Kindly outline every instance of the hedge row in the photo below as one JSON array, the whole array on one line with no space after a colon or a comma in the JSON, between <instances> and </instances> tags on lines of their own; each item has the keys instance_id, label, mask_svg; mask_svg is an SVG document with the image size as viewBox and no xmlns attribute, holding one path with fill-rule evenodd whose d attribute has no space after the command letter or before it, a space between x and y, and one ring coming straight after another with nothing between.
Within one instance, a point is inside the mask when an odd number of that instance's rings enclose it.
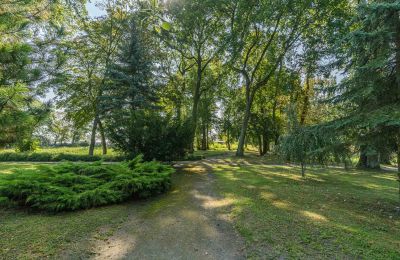
<instances>
[{"instance_id":1,"label":"hedge row","mask_svg":"<svg viewBox=\"0 0 400 260\"><path fill-rule=\"evenodd\" d=\"M155 161L149 162L142 162L140 157L137 158L128 163L108 164L104 164L100 162L92 163L73 163L69 162L50 166L41 166L37 169L31 169L17 170L12 174L0 175L0 206L26 206L38 210L42 210L50 212L71 211L81 209L85 209L124 201L134 198L144 198L161 193L169 189L171 182L171 173L175 170L171 167Z\"/></svg>"},{"instance_id":2,"label":"hedge row","mask_svg":"<svg viewBox=\"0 0 400 260\"><path fill-rule=\"evenodd\" d=\"M122 161L126 159L124 156L112 156L108 155L104 156L100 156L94 155L94 156L74 154L67 154L61 153L57 154L45 153L21 153L8 152L4 153L0 153L0 162L16 162L20 161L41 162L48 162L71 161L76 161L91 162L103 160L109 162L115 162Z\"/></svg>"}]
</instances>

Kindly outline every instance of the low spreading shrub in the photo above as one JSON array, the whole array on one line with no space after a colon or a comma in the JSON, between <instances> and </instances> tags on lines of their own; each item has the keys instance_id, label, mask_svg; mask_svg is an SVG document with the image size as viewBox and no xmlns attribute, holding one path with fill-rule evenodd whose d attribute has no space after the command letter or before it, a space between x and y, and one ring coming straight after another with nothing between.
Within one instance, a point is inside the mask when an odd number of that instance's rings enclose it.
<instances>
[{"instance_id":1,"label":"low spreading shrub","mask_svg":"<svg viewBox=\"0 0 400 260\"><path fill-rule=\"evenodd\" d=\"M60 153L54 154L42 152L38 153L24 153L7 152L3 153L0 153L0 161L4 162L19 161L43 162L49 162L70 161L74 161L93 162L101 160L111 162L123 161L126 158L123 156L114 156L110 155L102 156L93 156L77 154L68 154Z\"/></svg>"},{"instance_id":2,"label":"low spreading shrub","mask_svg":"<svg viewBox=\"0 0 400 260\"><path fill-rule=\"evenodd\" d=\"M63 163L51 166L42 166L37 169L33 169L16 170L15 173L7 175L0 175L0 205L5 206L27 206L31 208L50 212L71 211L81 209L85 209L125 201L132 198L144 198L164 192L170 187L170 175L175 170L171 167L155 161L147 162L143 162L140 156L129 162L114 164L105 164L100 162L90 163Z\"/></svg>"}]
</instances>

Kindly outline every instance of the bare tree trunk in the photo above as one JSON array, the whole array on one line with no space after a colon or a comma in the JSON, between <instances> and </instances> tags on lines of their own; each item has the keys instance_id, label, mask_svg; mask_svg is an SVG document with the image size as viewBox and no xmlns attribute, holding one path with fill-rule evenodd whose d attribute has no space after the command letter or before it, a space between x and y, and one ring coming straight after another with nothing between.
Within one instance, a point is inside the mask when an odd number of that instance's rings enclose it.
<instances>
[{"instance_id":1,"label":"bare tree trunk","mask_svg":"<svg viewBox=\"0 0 400 260\"><path fill-rule=\"evenodd\" d=\"M398 167L397 171L399 187L399 204L398 211L400 214L400 134L398 134L397 149L397 169Z\"/></svg>"},{"instance_id":2,"label":"bare tree trunk","mask_svg":"<svg viewBox=\"0 0 400 260\"><path fill-rule=\"evenodd\" d=\"M201 91L202 71L202 62L200 52L198 52L197 67L197 76L196 83L194 91L193 99L192 114L192 144L189 152L192 153L194 152L193 145L197 127L198 113L198 107L201 95Z\"/></svg>"},{"instance_id":3,"label":"bare tree trunk","mask_svg":"<svg viewBox=\"0 0 400 260\"><path fill-rule=\"evenodd\" d=\"M305 178L305 171L306 167L304 163L302 161L301 163L301 173L303 178Z\"/></svg>"},{"instance_id":4,"label":"bare tree trunk","mask_svg":"<svg viewBox=\"0 0 400 260\"><path fill-rule=\"evenodd\" d=\"M209 126L207 122L206 127L206 134L207 132L206 137L206 149L209 150Z\"/></svg>"},{"instance_id":5,"label":"bare tree trunk","mask_svg":"<svg viewBox=\"0 0 400 260\"><path fill-rule=\"evenodd\" d=\"M252 101L252 96L250 92L250 85L246 86L246 108L244 117L243 121L239 138L238 148L237 149L236 156L244 156L244 147L246 134L250 117Z\"/></svg>"},{"instance_id":6,"label":"bare tree trunk","mask_svg":"<svg viewBox=\"0 0 400 260\"><path fill-rule=\"evenodd\" d=\"M202 135L201 146L201 150L207 150L207 131L206 126L203 122L202 129Z\"/></svg>"},{"instance_id":7,"label":"bare tree trunk","mask_svg":"<svg viewBox=\"0 0 400 260\"><path fill-rule=\"evenodd\" d=\"M310 82L308 81L310 81L308 73L307 72L306 79L306 84L305 93L304 97L302 110L300 120L300 125L304 125L308 114L309 106Z\"/></svg>"},{"instance_id":8,"label":"bare tree trunk","mask_svg":"<svg viewBox=\"0 0 400 260\"><path fill-rule=\"evenodd\" d=\"M101 137L102 150L102 154L105 155L107 154L107 145L105 135L104 128L100 119L98 122L98 125Z\"/></svg>"},{"instance_id":9,"label":"bare tree trunk","mask_svg":"<svg viewBox=\"0 0 400 260\"><path fill-rule=\"evenodd\" d=\"M230 138L229 127L227 130L227 145L229 152L231 149Z\"/></svg>"},{"instance_id":10,"label":"bare tree trunk","mask_svg":"<svg viewBox=\"0 0 400 260\"><path fill-rule=\"evenodd\" d=\"M268 154L266 153L269 152L270 148L270 142L267 137L267 136L264 135L263 138L263 153L262 155Z\"/></svg>"},{"instance_id":11,"label":"bare tree trunk","mask_svg":"<svg viewBox=\"0 0 400 260\"><path fill-rule=\"evenodd\" d=\"M96 115L93 122L91 134L91 137L89 149L89 156L93 156L94 155L94 151L96 139L96 133L99 120L99 116L97 115Z\"/></svg>"},{"instance_id":12,"label":"bare tree trunk","mask_svg":"<svg viewBox=\"0 0 400 260\"><path fill-rule=\"evenodd\" d=\"M262 136L260 135L258 135L258 141L259 151L259 155L262 156L263 154L263 143Z\"/></svg>"}]
</instances>

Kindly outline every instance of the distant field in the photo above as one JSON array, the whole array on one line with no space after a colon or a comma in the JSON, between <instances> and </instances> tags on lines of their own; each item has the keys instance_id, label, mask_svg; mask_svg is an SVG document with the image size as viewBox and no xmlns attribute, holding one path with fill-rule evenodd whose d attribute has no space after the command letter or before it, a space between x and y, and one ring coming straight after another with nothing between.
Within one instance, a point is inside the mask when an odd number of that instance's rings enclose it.
<instances>
[{"instance_id":1,"label":"distant field","mask_svg":"<svg viewBox=\"0 0 400 260\"><path fill-rule=\"evenodd\" d=\"M83 155L88 155L88 147L48 147L44 148L41 148L31 153L40 154L45 154L43 153L52 154L60 154ZM210 147L210 150L204 151L198 150L194 152L194 156L196 157L200 156L205 158L212 156L218 156L230 154L234 154L234 150L229 151L223 147L219 146L217 147ZM112 148L108 148L107 155L105 156L110 157L117 156L120 154ZM94 155L102 156L102 147L96 147L94 151ZM4 149L0 150L0 154L5 153L18 153L13 149Z\"/></svg>"},{"instance_id":2,"label":"distant field","mask_svg":"<svg viewBox=\"0 0 400 260\"><path fill-rule=\"evenodd\" d=\"M40 148L35 151L35 153L47 153L58 154L62 153L66 154L87 155L89 151L89 147L46 147L44 148ZM97 155L102 155L102 148L100 147L95 147L94 154ZM108 148L107 155L118 155L116 151L115 152L112 148ZM2 149L4 150L0 150L0 153L11 152L17 152L13 149Z\"/></svg>"}]
</instances>

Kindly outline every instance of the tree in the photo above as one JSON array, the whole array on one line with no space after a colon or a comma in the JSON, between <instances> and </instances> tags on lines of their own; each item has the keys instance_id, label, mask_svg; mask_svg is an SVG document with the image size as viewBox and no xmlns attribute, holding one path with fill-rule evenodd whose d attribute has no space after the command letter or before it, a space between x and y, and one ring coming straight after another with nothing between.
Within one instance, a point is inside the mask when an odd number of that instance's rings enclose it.
<instances>
[{"instance_id":1,"label":"tree","mask_svg":"<svg viewBox=\"0 0 400 260\"><path fill-rule=\"evenodd\" d=\"M368 168L374 168L379 167L379 153L389 148L395 150L394 145L381 146L384 144L397 142L400 129L400 119L398 111L400 100L400 25L399 14L400 4L395 1L373 1L359 4L356 18L353 22L353 29L344 40L344 52L341 61L348 75L343 82L333 89L336 94L334 101L346 108L346 116L335 122L344 131L351 134L360 148L360 158L358 166Z\"/></svg>"},{"instance_id":2,"label":"tree","mask_svg":"<svg viewBox=\"0 0 400 260\"><path fill-rule=\"evenodd\" d=\"M123 2L105 1L103 5L108 14L104 17L100 17L95 19L90 19L86 17L80 17L77 23L78 32L72 32L69 38L61 46L65 51L63 67L55 81L57 84L57 93L60 97L59 104L60 107L65 107L69 117L74 120L77 127L82 127L92 121L92 125L89 151L89 155L93 155L96 139L97 128L99 129L103 148L103 154L107 154L106 138L101 116L101 110L99 106L106 81L106 75L110 65L116 60L118 48L124 39L125 32L128 27L129 11Z\"/></svg>"},{"instance_id":3,"label":"tree","mask_svg":"<svg viewBox=\"0 0 400 260\"><path fill-rule=\"evenodd\" d=\"M249 3L246 1L236 1L233 7L232 15L231 32L236 37L231 37L233 40L231 49L233 58L232 68L242 75L245 92L245 96L246 106L240 134L237 152L237 156L243 156L245 139L250 118L254 98L261 88L267 86L279 65L283 60L288 52L294 45L301 34L310 21L304 18L307 16L303 9L313 9L308 6L306 2L300 2L297 4L290 4L280 1L256 1Z\"/></svg>"},{"instance_id":4,"label":"tree","mask_svg":"<svg viewBox=\"0 0 400 260\"><path fill-rule=\"evenodd\" d=\"M204 84L204 75L211 62L215 60L222 51L226 43L220 41L222 36L225 25L222 18L222 14L220 6L223 1L214 1L210 0L204 1L194 0L184 0L182 1L172 1L166 4L165 13L162 15L173 25L167 30L163 30L163 38L168 47L180 53L183 58L186 59L186 64L195 64L195 68L194 81L192 91L192 107L191 111L192 131L192 138L194 141L199 115L199 105L201 97L205 91ZM193 152L193 147L190 151Z\"/></svg>"},{"instance_id":5,"label":"tree","mask_svg":"<svg viewBox=\"0 0 400 260\"><path fill-rule=\"evenodd\" d=\"M49 104L45 104L39 101L37 97L41 94L40 85L49 77L49 72L44 64L51 63L53 56L50 52L43 54L54 41L54 37L58 37L62 32L57 24L63 22L69 14L71 6L63 1L10 1L6 0L1 3L0 14L0 63L0 137L2 146L11 145L16 142L22 151L32 149L34 128L41 124L49 111ZM71 1L70 4L79 5L79 2Z\"/></svg>"},{"instance_id":6,"label":"tree","mask_svg":"<svg viewBox=\"0 0 400 260\"><path fill-rule=\"evenodd\" d=\"M150 48L152 39L146 36L146 31L142 28L138 26L135 17L130 22L130 32L126 43L119 51L119 56L118 61L111 65L108 71L107 78L107 84L104 89L101 104L102 110L105 115L106 128L110 138L117 149L132 157L142 153L146 160L156 159L163 160L170 160L183 157L186 151L187 143L188 138L184 135L188 128L183 124L175 123L168 116L164 116L161 109L158 105L158 90L160 86L154 76L155 68L154 56L151 55Z\"/></svg>"}]
</instances>

